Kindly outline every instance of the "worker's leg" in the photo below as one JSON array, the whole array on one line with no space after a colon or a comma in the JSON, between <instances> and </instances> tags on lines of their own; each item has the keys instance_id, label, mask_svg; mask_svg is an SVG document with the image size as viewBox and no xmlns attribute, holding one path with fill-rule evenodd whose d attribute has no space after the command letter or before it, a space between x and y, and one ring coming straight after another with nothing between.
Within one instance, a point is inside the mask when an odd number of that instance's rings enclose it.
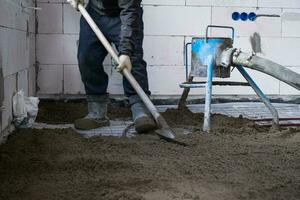
<instances>
[{"instance_id":1,"label":"worker's leg","mask_svg":"<svg viewBox=\"0 0 300 200\"><path fill-rule=\"evenodd\" d=\"M156 124L148 111L135 91L125 77L123 79L123 83L125 95L129 98L129 102L131 106L131 109L137 132L147 132L152 130L156 128ZM150 95L146 65L147 65L143 58L143 37L144 39L143 31L142 8L140 14L139 23L141 28L137 35L138 36L134 39L135 43L135 49L132 56L131 55L131 59L133 66L131 72L132 74L143 89L147 95ZM114 42L118 48L119 44L119 34L118 34L110 35L110 40ZM119 29L119 33L120 33L121 22L118 18L119 24L120 22Z\"/></svg>"},{"instance_id":2,"label":"worker's leg","mask_svg":"<svg viewBox=\"0 0 300 200\"><path fill-rule=\"evenodd\" d=\"M153 119L153 118L137 94L128 81L124 77L123 83L125 94L128 96L130 105L131 105L131 109L135 126L137 132L147 132L156 129L156 124ZM144 26L142 18L143 12L141 8L139 20L140 27L142 27L140 32L138 32L137 37L134 41L135 41L135 49L131 59L133 66L131 73L143 89L146 94L150 96L149 86L148 81L148 76L146 67L147 65L144 60L143 43L144 35L143 28Z\"/></svg>"},{"instance_id":3,"label":"worker's leg","mask_svg":"<svg viewBox=\"0 0 300 200\"><path fill-rule=\"evenodd\" d=\"M78 58L79 68L81 73L81 77L85 87L86 95L103 95L107 94L108 79L108 75L104 72L103 62L107 54L107 52L101 43L86 21L83 17L81 17L80 24L80 31L78 53ZM92 12L89 12L94 20L97 22L97 15Z\"/></svg>"},{"instance_id":4,"label":"worker's leg","mask_svg":"<svg viewBox=\"0 0 300 200\"><path fill-rule=\"evenodd\" d=\"M108 76L105 72L103 66L103 62L107 54L107 52L98 39L84 18L81 18L80 23L80 33L78 53L78 58L79 68L81 73L81 77L84 84L87 97L88 107L88 115L84 118L76 120L74 124L76 129L80 129L87 130L109 125L109 121L107 117L106 118L108 100L109 100L107 92L108 80ZM93 19L97 22L101 21L100 17L91 11L89 11Z\"/></svg>"},{"instance_id":5,"label":"worker's leg","mask_svg":"<svg viewBox=\"0 0 300 200\"><path fill-rule=\"evenodd\" d=\"M137 33L137 37L134 40L134 44L135 48L132 57L131 55L131 59L133 66L133 67L131 72L139 84L143 89L147 95L151 95L150 94L148 82L147 68L146 70L147 64L144 60L143 42L144 38L144 26L142 18L143 12L142 7L141 9L139 19L139 26L142 27L138 30L141 30ZM123 82L124 89L126 96L130 97L131 96L136 95L135 91L127 80L124 77Z\"/></svg>"}]
</instances>

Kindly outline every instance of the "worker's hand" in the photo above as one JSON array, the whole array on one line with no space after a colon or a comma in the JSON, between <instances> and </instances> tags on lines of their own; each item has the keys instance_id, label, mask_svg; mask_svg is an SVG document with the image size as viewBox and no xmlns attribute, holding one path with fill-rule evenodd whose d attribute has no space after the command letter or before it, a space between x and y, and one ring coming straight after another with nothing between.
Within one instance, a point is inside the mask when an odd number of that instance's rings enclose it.
<instances>
[{"instance_id":1,"label":"worker's hand","mask_svg":"<svg viewBox=\"0 0 300 200\"><path fill-rule=\"evenodd\" d=\"M127 55L121 55L119 58L119 64L116 69L116 71L117 71L121 73L123 70L123 69L127 68L130 72L132 68L132 66L131 61L129 56Z\"/></svg>"},{"instance_id":2,"label":"worker's hand","mask_svg":"<svg viewBox=\"0 0 300 200\"><path fill-rule=\"evenodd\" d=\"M67 0L67 2L71 4L76 10L78 10L78 6L79 4L84 5L84 0Z\"/></svg>"}]
</instances>

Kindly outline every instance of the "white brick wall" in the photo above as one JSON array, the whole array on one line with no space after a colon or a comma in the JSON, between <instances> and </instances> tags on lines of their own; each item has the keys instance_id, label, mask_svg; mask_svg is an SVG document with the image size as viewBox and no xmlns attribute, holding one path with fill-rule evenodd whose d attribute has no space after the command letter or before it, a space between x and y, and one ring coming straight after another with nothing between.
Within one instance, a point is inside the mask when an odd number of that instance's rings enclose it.
<instances>
[{"instance_id":1,"label":"white brick wall","mask_svg":"<svg viewBox=\"0 0 300 200\"><path fill-rule=\"evenodd\" d=\"M231 16L232 12L255 12L259 14L281 14L285 12L295 12L300 13L300 0L203 0L143 0L144 11L145 35L144 46L145 56L148 66L150 89L154 95L179 95L182 91L177 85L185 79L184 62L183 56L184 52L184 44L190 41L193 36L203 36L207 25L212 24L233 26L236 30L235 47L241 48L245 51L251 51L249 37L255 32L261 33L262 41L262 56L286 66L290 69L300 73L300 61L298 57L300 45L300 21L284 21L279 18L261 18L254 22L232 21ZM33 10L20 8L22 6L34 6L34 0L0 0L0 68L2 76L0 81L5 91L0 91L4 97L0 105L4 108L0 117L0 141L3 136L1 132L8 127L12 119L12 96L18 90L23 89L26 95L34 95L37 87L39 95L69 95L84 94L84 89L76 61L80 14L62 0L37 0L37 6L42 8L42 11L37 11L37 17ZM299 95L300 92L273 78L259 72L248 70L265 93L279 95ZM108 56L105 61L105 70L110 75L109 90L110 94L123 94L122 77L111 69L111 61ZM226 95L231 94L255 94L250 87L214 87L214 94ZM210 32L210 36L229 36L229 31L214 30ZM234 81L243 81L242 76L235 69L230 79ZM203 89L192 90L192 94L205 94Z\"/></svg>"},{"instance_id":2,"label":"white brick wall","mask_svg":"<svg viewBox=\"0 0 300 200\"><path fill-rule=\"evenodd\" d=\"M35 95L35 41L35 14L33 10L21 8L21 4L24 6L34 6L33 0L0 0L0 68L2 76L0 77L3 81L3 88L5 90L0 92L4 94L4 99L0 99L0 108L2 104L3 110L0 109L0 143L4 136L2 135L4 130L11 124L12 118L12 97L16 91L23 89L26 95Z\"/></svg>"},{"instance_id":3,"label":"white brick wall","mask_svg":"<svg viewBox=\"0 0 300 200\"><path fill-rule=\"evenodd\" d=\"M144 45L145 59L148 63L149 80L152 93L156 95L178 95L182 91L177 85L185 79L183 54L184 44L190 41L192 36L203 36L207 25L212 24L233 26L236 30L235 46L247 51L251 51L249 36L257 31L262 37L262 44L263 56L290 67L297 72L300 68L300 62L297 55L300 47L300 22L283 21L279 18L261 18L254 22L232 21L231 16L232 12L255 12L259 14L280 14L284 11L291 12L300 12L300 0L250 0L246 1L242 0L143 0L144 9L145 37ZM37 0L39 6L44 10L38 13L37 60L40 64L38 82L40 95L55 94L83 94L84 90L80 78L76 57L80 15L62 0ZM262 73L250 71L252 76L267 94L280 94L299 95L300 92ZM113 94L123 94L121 76L110 70L110 59L108 58L105 62L108 73L111 79L109 83L109 92ZM250 88L244 87L215 87L214 94L255 94ZM229 36L229 31L213 30L210 36ZM231 80L244 81L240 74L236 70L232 74ZM193 94L203 94L205 90L193 90ZM48 84L47 81L53 81L53 79L58 80L54 83ZM166 75L169 81L165 80Z\"/></svg>"}]
</instances>

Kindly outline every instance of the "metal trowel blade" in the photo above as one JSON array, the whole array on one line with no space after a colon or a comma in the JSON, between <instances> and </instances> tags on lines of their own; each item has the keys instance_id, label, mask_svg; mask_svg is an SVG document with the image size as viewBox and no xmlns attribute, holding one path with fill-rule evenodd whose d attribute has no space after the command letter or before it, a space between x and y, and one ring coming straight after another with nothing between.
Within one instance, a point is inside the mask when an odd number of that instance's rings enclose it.
<instances>
[{"instance_id":1,"label":"metal trowel blade","mask_svg":"<svg viewBox=\"0 0 300 200\"><path fill-rule=\"evenodd\" d=\"M156 121L159 127L160 128L155 131L158 136L163 139L169 142L170 142L181 145L186 146L187 146L186 144L177 140L176 139L175 134L169 126L165 120L160 114Z\"/></svg>"},{"instance_id":2,"label":"metal trowel blade","mask_svg":"<svg viewBox=\"0 0 300 200\"><path fill-rule=\"evenodd\" d=\"M165 128L160 128L162 129L159 129L155 131L160 137L167 138L171 140L175 139L175 136L173 131L169 129Z\"/></svg>"},{"instance_id":3,"label":"metal trowel blade","mask_svg":"<svg viewBox=\"0 0 300 200\"><path fill-rule=\"evenodd\" d=\"M175 136L175 133L169 128L162 128L160 129L159 129L155 131L158 136L163 139L167 141L168 142L169 142L180 145L185 146L187 146L187 144L183 142L177 140Z\"/></svg>"}]
</instances>

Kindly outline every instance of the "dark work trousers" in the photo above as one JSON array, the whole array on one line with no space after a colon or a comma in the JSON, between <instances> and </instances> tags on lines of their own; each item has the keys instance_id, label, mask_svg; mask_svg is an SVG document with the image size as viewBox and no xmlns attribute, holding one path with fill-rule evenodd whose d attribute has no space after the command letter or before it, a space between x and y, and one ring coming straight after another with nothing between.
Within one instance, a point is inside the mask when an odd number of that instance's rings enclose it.
<instances>
[{"instance_id":1,"label":"dark work trousers","mask_svg":"<svg viewBox=\"0 0 300 200\"><path fill-rule=\"evenodd\" d=\"M83 17L80 18L80 33L78 53L78 59L81 76L85 89L87 95L102 95L107 94L108 80L108 76L103 67L103 62L108 53ZM133 67L131 72L145 92L146 94L150 95L146 67L146 63L143 59L143 32L142 9L141 7L140 22L141 29L134 41L135 49L131 58L131 60ZM100 15L92 9L88 7L87 10L109 42L113 43L118 50L120 40L121 22L120 17L113 17ZM135 90L131 86L124 76L123 81L123 86L125 94L128 97L136 94Z\"/></svg>"}]
</instances>

